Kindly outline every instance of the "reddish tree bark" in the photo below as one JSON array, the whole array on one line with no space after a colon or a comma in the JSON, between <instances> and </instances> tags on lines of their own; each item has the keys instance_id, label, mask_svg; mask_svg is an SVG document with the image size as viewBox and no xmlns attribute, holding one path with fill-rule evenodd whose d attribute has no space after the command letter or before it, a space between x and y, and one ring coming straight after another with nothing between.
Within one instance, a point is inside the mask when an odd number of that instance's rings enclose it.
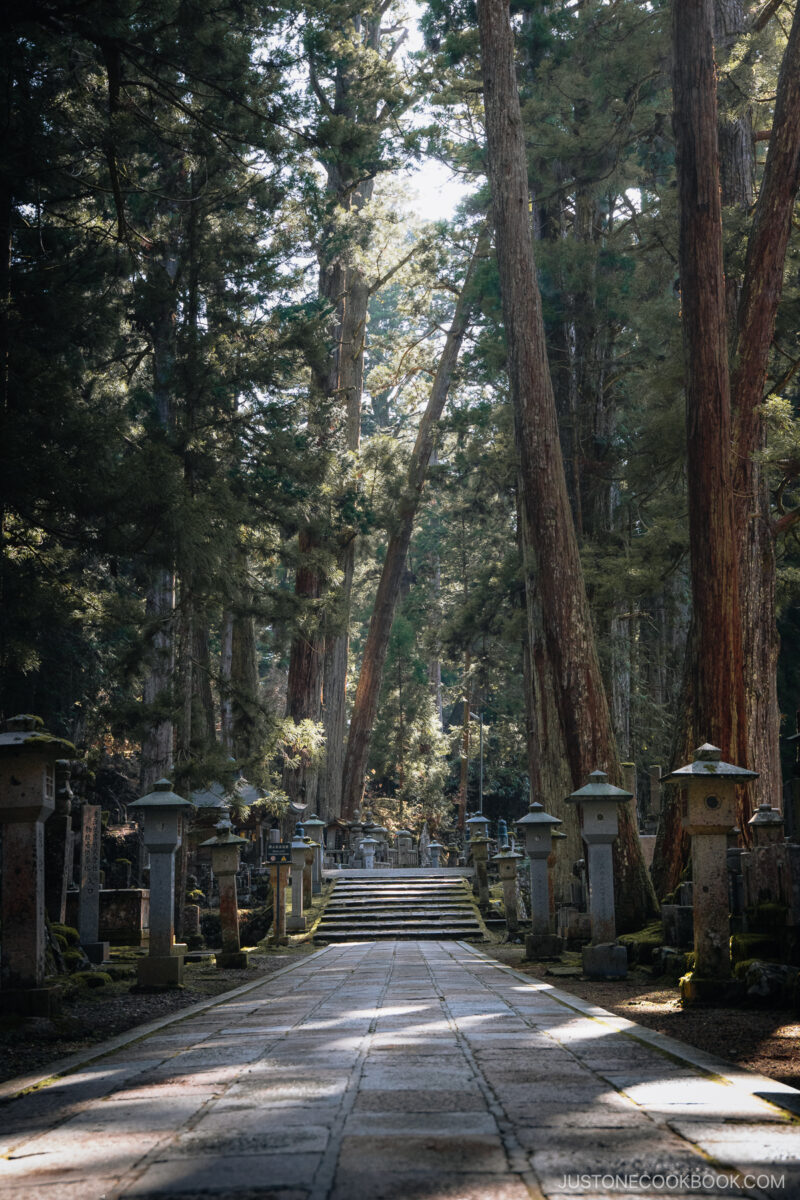
<instances>
[{"instance_id":1,"label":"reddish tree bark","mask_svg":"<svg viewBox=\"0 0 800 1200\"><path fill-rule=\"evenodd\" d=\"M514 62L514 47L507 0L480 0L478 5L488 158L502 303L520 470L529 632L533 673L539 679L537 699L543 697L553 720L542 736L540 759L553 779L564 779L558 798L584 782L590 771L600 766L619 779L619 764L595 646L590 614L566 486L531 237L526 156ZM620 928L636 927L653 911L652 892L640 851L634 815L624 805L620 811L620 834L617 857L618 917ZM548 807L554 797L546 794Z\"/></svg>"}]
</instances>

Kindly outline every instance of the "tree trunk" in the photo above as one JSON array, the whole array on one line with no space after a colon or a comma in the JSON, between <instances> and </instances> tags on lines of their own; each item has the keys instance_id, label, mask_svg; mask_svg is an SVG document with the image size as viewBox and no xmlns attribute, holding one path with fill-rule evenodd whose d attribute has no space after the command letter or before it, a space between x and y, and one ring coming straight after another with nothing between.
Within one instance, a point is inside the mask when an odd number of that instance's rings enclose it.
<instances>
[{"instance_id":1,"label":"tree trunk","mask_svg":"<svg viewBox=\"0 0 800 1200\"><path fill-rule=\"evenodd\" d=\"M361 803L371 735L377 714L380 690L389 641L415 519L418 511L433 450L437 425L444 408L473 303L472 282L475 266L486 247L485 235L481 235L476 246L435 375L426 409L421 419L408 468L404 496L400 503L397 528L391 534L369 626L349 729L342 784L342 813L349 817Z\"/></svg>"},{"instance_id":2,"label":"tree trunk","mask_svg":"<svg viewBox=\"0 0 800 1200\"><path fill-rule=\"evenodd\" d=\"M513 40L507 0L480 0L478 7L489 167L499 273L520 468L528 583L535 581L538 615L528 604L529 623L536 614L541 618L540 660L532 651L533 667L552 689L556 721L540 744L540 760L563 777L566 763L572 788L583 784L590 771L601 766L618 779L619 768L606 698L600 673L575 532L570 511L547 356L529 220L526 157L515 72ZM652 892L640 851L634 815L623 806L616 854L619 929L637 927L653 910ZM537 640L538 630L531 628L530 637ZM574 829L575 813L566 823ZM544 796L549 806L552 792Z\"/></svg>"},{"instance_id":3,"label":"tree trunk","mask_svg":"<svg viewBox=\"0 0 800 1200\"><path fill-rule=\"evenodd\" d=\"M231 687L233 648L233 630L234 620L232 611L227 607L223 613L221 631L220 676L220 706L221 740L223 746L229 755L233 755L233 713Z\"/></svg>"},{"instance_id":4,"label":"tree trunk","mask_svg":"<svg viewBox=\"0 0 800 1200\"><path fill-rule=\"evenodd\" d=\"M734 554L739 567L739 597L742 649L741 672L745 733L739 751L741 764L762 773L760 779L740 796L739 826L746 834L746 822L756 801L780 805L781 778L778 754L779 716L775 680L778 645L774 613L775 580L774 533L769 512L769 499L757 454L764 444L764 427L760 408L766 384L769 352L779 299L792 216L800 175L800 13L796 10L779 78L772 134L748 246L744 275L739 294L734 370L730 388L733 411L733 460L730 485L733 496ZM679 800L672 788L665 793L654 861L654 879L660 896L675 889L686 855L686 840L680 832ZM693 743L714 737L691 689L699 650L694 615L687 648L687 668L684 678L684 715L673 758L686 760ZM747 200L741 189L742 167L723 172L726 190L723 198L735 203Z\"/></svg>"},{"instance_id":5,"label":"tree trunk","mask_svg":"<svg viewBox=\"0 0 800 1200\"><path fill-rule=\"evenodd\" d=\"M800 174L800 9L796 9L779 77L773 128L748 247L739 307L735 363L731 384L733 411L735 519L738 557L741 569L740 591L744 634L744 684L748 718L746 766L761 773L752 789L753 802L781 806L782 789L779 750L780 717L776 681L779 643L775 620L775 550L768 489L758 456L766 441L762 410L767 378L768 362Z\"/></svg>"}]
</instances>

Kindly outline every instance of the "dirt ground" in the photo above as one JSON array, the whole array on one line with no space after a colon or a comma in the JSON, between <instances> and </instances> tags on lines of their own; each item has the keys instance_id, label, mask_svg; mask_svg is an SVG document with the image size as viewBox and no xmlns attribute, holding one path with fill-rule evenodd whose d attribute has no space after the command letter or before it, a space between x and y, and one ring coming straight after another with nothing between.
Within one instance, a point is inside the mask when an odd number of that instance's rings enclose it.
<instances>
[{"instance_id":1,"label":"dirt ground","mask_svg":"<svg viewBox=\"0 0 800 1200\"><path fill-rule=\"evenodd\" d=\"M495 945L488 950L493 956L523 973L532 975L552 985L621 1016L731 1062L800 1089L800 1015L788 1009L742 1008L719 1007L682 1009L675 984L634 969L624 981L592 981L574 977L548 974L552 964L524 962L524 948L514 945Z\"/></svg>"}]
</instances>

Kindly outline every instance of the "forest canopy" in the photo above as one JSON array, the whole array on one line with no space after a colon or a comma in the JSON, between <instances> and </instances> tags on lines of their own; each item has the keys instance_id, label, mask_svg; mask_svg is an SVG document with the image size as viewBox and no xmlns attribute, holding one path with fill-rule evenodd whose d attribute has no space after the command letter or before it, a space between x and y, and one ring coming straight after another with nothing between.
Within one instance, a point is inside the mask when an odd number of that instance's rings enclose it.
<instances>
[{"instance_id":1,"label":"forest canopy","mask_svg":"<svg viewBox=\"0 0 800 1200\"><path fill-rule=\"evenodd\" d=\"M10 4L2 19L4 153L0 167L2 396L0 710L34 713L85 751L102 805L109 779L127 780L131 796L166 773L180 791L247 776L280 812L291 800L331 820L367 806L392 823L457 821L482 798L489 816L520 817L533 793L554 813L589 770L634 762L644 798L652 766L674 767L704 740L761 774L748 803L780 804L800 696L800 486L799 20L793 2L602 0L487 0L256 2L245 0L45 0ZM495 35L509 13L518 113L512 147ZM668 807L662 821L656 889L674 887L681 851ZM430 221L424 188L447 172L462 194L447 219ZM529 310L509 299L530 259ZM704 128L692 104L700 79L710 99ZM514 212L509 162L521 161ZM700 31L689 45L689 7Z\"/></svg>"}]
</instances>

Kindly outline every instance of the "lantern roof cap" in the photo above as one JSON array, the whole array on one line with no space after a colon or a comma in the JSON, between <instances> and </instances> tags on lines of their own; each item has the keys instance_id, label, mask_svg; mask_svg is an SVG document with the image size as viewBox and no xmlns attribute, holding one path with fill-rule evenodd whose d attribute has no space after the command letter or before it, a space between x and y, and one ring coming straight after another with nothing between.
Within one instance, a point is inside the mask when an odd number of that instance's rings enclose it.
<instances>
[{"instance_id":1,"label":"lantern roof cap","mask_svg":"<svg viewBox=\"0 0 800 1200\"><path fill-rule=\"evenodd\" d=\"M566 802L580 803L586 800L615 800L620 802L632 799L632 793L617 787L609 783L607 773L599 770L595 770L589 774L589 782L566 797Z\"/></svg>"},{"instance_id":2,"label":"lantern roof cap","mask_svg":"<svg viewBox=\"0 0 800 1200\"><path fill-rule=\"evenodd\" d=\"M247 839L237 835L233 832L232 824L229 817L225 817L219 821L215 827L218 830L217 835L199 844L202 846L216 846L239 845L247 843Z\"/></svg>"},{"instance_id":3,"label":"lantern roof cap","mask_svg":"<svg viewBox=\"0 0 800 1200\"><path fill-rule=\"evenodd\" d=\"M757 778L759 773L722 761L720 749L709 743L705 743L695 750L692 762L672 772L666 779L683 779L687 777L700 777L705 778L709 776L731 780L745 780Z\"/></svg>"},{"instance_id":4,"label":"lantern roof cap","mask_svg":"<svg viewBox=\"0 0 800 1200\"><path fill-rule=\"evenodd\" d=\"M72 743L45 730L42 719L32 714L20 714L8 719L0 736L0 750L9 749L13 750L23 746L45 752L57 759L71 753L74 757L75 747Z\"/></svg>"},{"instance_id":5,"label":"lantern roof cap","mask_svg":"<svg viewBox=\"0 0 800 1200\"><path fill-rule=\"evenodd\" d=\"M749 820L747 825L754 826L778 826L783 824L784 818L782 813L777 809L772 807L767 803L758 806L757 810Z\"/></svg>"},{"instance_id":6,"label":"lantern roof cap","mask_svg":"<svg viewBox=\"0 0 800 1200\"><path fill-rule=\"evenodd\" d=\"M529 806L529 810L527 814L514 823L518 826L528 826L547 825L556 826L562 824L562 820L546 812L543 806L540 802L532 801Z\"/></svg>"},{"instance_id":7,"label":"lantern roof cap","mask_svg":"<svg viewBox=\"0 0 800 1200\"><path fill-rule=\"evenodd\" d=\"M303 819L302 823L305 827L311 825L318 827L324 827L326 823L315 814L312 815Z\"/></svg>"},{"instance_id":8,"label":"lantern roof cap","mask_svg":"<svg viewBox=\"0 0 800 1200\"><path fill-rule=\"evenodd\" d=\"M170 780L163 778L155 782L151 792L127 805L128 809L135 808L194 808L194 804L172 791L172 784Z\"/></svg>"},{"instance_id":9,"label":"lantern roof cap","mask_svg":"<svg viewBox=\"0 0 800 1200\"><path fill-rule=\"evenodd\" d=\"M489 820L481 811L475 814L464 823L467 825L471 825L484 824L488 826Z\"/></svg>"},{"instance_id":10,"label":"lantern roof cap","mask_svg":"<svg viewBox=\"0 0 800 1200\"><path fill-rule=\"evenodd\" d=\"M514 850L507 844L493 856L492 855L491 862L514 860L523 858L524 855Z\"/></svg>"}]
</instances>

